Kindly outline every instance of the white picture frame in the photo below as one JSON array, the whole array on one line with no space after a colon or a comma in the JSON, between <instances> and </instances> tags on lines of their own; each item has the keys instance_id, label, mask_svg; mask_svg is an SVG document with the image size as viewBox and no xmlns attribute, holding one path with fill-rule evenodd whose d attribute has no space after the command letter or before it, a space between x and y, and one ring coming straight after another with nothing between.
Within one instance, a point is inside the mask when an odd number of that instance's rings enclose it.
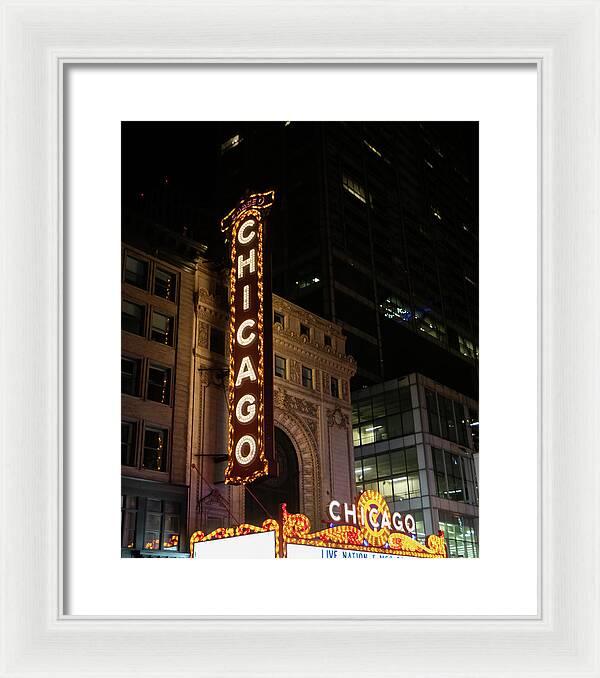
<instances>
[{"instance_id":1,"label":"white picture frame","mask_svg":"<svg viewBox=\"0 0 600 678\"><path fill-rule=\"evenodd\" d=\"M398 675L600 676L599 635L600 626L598 535L599 494L595 485L600 469L594 436L598 421L598 241L600 132L600 4L596 1L445 2L411 3L359 2L347 5L329 2L279 4L268 0L255 7L241 1L170 4L159 0L151 4L2 2L1 210L2 367L2 546L0 604L0 676L48 675L113 676L142 672L151 675L372 675L376 672ZM535 63L538 67L540 104L541 350L541 613L534 618L300 619L129 619L75 618L62 614L62 492L62 265L62 77L67 63L197 63L246 62Z\"/></svg>"}]
</instances>

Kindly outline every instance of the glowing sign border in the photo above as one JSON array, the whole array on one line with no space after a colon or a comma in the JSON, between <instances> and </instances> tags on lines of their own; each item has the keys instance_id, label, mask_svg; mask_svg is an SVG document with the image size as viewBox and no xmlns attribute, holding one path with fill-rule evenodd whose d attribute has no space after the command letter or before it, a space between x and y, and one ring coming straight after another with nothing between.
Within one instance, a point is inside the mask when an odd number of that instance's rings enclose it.
<instances>
[{"instance_id":1,"label":"glowing sign border","mask_svg":"<svg viewBox=\"0 0 600 678\"><path fill-rule=\"evenodd\" d=\"M231 263L229 296L230 300L229 343L228 423L228 461L225 471L225 484L247 484L270 473L272 462L272 451L265 450L265 441L267 436L265 415L267 407L265 401L268 396L266 385L264 315L266 306L270 309L270 303L266 303L264 298L265 288L265 255L264 251L265 235L265 222L262 211L272 206L275 195L273 191L253 194L246 198L221 221L221 228L223 232L229 231L231 238ZM233 420L235 413L235 373L236 367L234 355L236 336L236 315L235 298L237 278L236 252L238 230L241 224L250 217L256 221L258 242L256 250L257 292L258 304L256 317L258 342L258 355L257 376L259 395L257 406L257 422L256 459L251 462L258 467L249 475L240 473L234 474L235 462L235 430ZM241 465L238 460L237 466Z\"/></svg>"},{"instance_id":2,"label":"glowing sign border","mask_svg":"<svg viewBox=\"0 0 600 678\"><path fill-rule=\"evenodd\" d=\"M287 558L287 545L291 544L398 556L422 558L448 558L443 530L427 536L424 544L402 532L386 531L386 542L381 547L381 539L377 537L376 531L370 529L365 531L363 525L340 525L311 533L310 519L305 514L291 514L287 512L285 504L281 508L281 517L279 521L272 519L264 520L262 527L245 524L228 528L219 528L207 535L199 531L194 533L190 539L190 555L193 556L195 542L240 536L260 532L275 531L276 558ZM361 494L358 501L366 494L369 501L378 503L382 510L390 510L383 496L371 490Z\"/></svg>"}]
</instances>

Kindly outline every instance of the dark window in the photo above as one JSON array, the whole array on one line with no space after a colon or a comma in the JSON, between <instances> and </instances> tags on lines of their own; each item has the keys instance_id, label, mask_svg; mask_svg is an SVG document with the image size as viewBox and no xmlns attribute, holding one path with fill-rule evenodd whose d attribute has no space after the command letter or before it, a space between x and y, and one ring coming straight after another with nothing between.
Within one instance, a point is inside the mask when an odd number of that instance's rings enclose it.
<instances>
[{"instance_id":1,"label":"dark window","mask_svg":"<svg viewBox=\"0 0 600 678\"><path fill-rule=\"evenodd\" d=\"M327 348L328 346L331 347L332 345L332 339L330 335L324 335L324 344Z\"/></svg>"},{"instance_id":2,"label":"dark window","mask_svg":"<svg viewBox=\"0 0 600 678\"><path fill-rule=\"evenodd\" d=\"M154 294L170 301L175 301L176 285L176 274L157 268L154 277Z\"/></svg>"},{"instance_id":3,"label":"dark window","mask_svg":"<svg viewBox=\"0 0 600 678\"><path fill-rule=\"evenodd\" d=\"M168 446L168 431L164 429L146 427L144 438L143 463L143 467L150 470L165 471L167 468Z\"/></svg>"},{"instance_id":4,"label":"dark window","mask_svg":"<svg viewBox=\"0 0 600 678\"><path fill-rule=\"evenodd\" d=\"M304 324L300 324L300 335L303 336L310 337L310 328Z\"/></svg>"},{"instance_id":5,"label":"dark window","mask_svg":"<svg viewBox=\"0 0 600 678\"><path fill-rule=\"evenodd\" d=\"M173 344L173 330L174 320L173 318L154 311L152 315L151 338L152 340L165 345L172 346Z\"/></svg>"},{"instance_id":6,"label":"dark window","mask_svg":"<svg viewBox=\"0 0 600 678\"><path fill-rule=\"evenodd\" d=\"M213 327L210 327L210 351L216 353L220 355L225 355L225 334L223 331Z\"/></svg>"},{"instance_id":7,"label":"dark window","mask_svg":"<svg viewBox=\"0 0 600 678\"><path fill-rule=\"evenodd\" d=\"M274 323L278 323L283 327L281 328L285 327L285 319L284 315L280 313L275 311L274 314Z\"/></svg>"},{"instance_id":8,"label":"dark window","mask_svg":"<svg viewBox=\"0 0 600 678\"><path fill-rule=\"evenodd\" d=\"M309 367L302 366L302 385L308 388L313 388L313 372L312 368L307 368Z\"/></svg>"},{"instance_id":9,"label":"dark window","mask_svg":"<svg viewBox=\"0 0 600 678\"><path fill-rule=\"evenodd\" d=\"M275 355L275 375L282 378L286 379L286 359L280 356Z\"/></svg>"},{"instance_id":10,"label":"dark window","mask_svg":"<svg viewBox=\"0 0 600 678\"><path fill-rule=\"evenodd\" d=\"M148 375L147 399L164 404L170 404L171 386L171 369L152 365L150 365Z\"/></svg>"},{"instance_id":11,"label":"dark window","mask_svg":"<svg viewBox=\"0 0 600 678\"><path fill-rule=\"evenodd\" d=\"M147 289L148 273L148 262L136 258L129 255L127 255L125 259L125 273L124 278L126 282L140 288Z\"/></svg>"},{"instance_id":12,"label":"dark window","mask_svg":"<svg viewBox=\"0 0 600 678\"><path fill-rule=\"evenodd\" d=\"M134 423L121 421L121 464L127 466L136 466L135 457L135 433L136 427Z\"/></svg>"},{"instance_id":13,"label":"dark window","mask_svg":"<svg viewBox=\"0 0 600 678\"><path fill-rule=\"evenodd\" d=\"M477 497L475 488L473 460L469 457L464 457L436 448L432 448L433 463L438 496L454 501L463 502L477 505Z\"/></svg>"},{"instance_id":14,"label":"dark window","mask_svg":"<svg viewBox=\"0 0 600 678\"><path fill-rule=\"evenodd\" d=\"M335 377L331 377L331 395L336 398L339 398L339 380Z\"/></svg>"},{"instance_id":15,"label":"dark window","mask_svg":"<svg viewBox=\"0 0 600 678\"><path fill-rule=\"evenodd\" d=\"M130 395L137 396L139 395L140 378L140 360L122 357L121 362L121 393Z\"/></svg>"},{"instance_id":16,"label":"dark window","mask_svg":"<svg viewBox=\"0 0 600 678\"><path fill-rule=\"evenodd\" d=\"M144 334L144 320L145 310L144 306L133 303L123 299L122 304L122 330L133 333L133 334L142 335Z\"/></svg>"}]
</instances>

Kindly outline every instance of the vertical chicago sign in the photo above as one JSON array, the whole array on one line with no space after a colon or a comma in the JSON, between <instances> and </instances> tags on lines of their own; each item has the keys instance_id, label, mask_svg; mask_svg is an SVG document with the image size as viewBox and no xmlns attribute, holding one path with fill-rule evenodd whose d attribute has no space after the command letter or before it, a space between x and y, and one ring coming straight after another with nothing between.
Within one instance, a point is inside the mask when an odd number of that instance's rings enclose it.
<instances>
[{"instance_id":1,"label":"vertical chicago sign","mask_svg":"<svg viewBox=\"0 0 600 678\"><path fill-rule=\"evenodd\" d=\"M265 219L274 199L274 191L251 195L241 201L221 222L222 229L230 238L231 266L229 291L230 307L229 341L228 430L228 461L225 473L225 482L231 484L246 484L274 472L272 389L272 310L270 257Z\"/></svg>"}]
</instances>

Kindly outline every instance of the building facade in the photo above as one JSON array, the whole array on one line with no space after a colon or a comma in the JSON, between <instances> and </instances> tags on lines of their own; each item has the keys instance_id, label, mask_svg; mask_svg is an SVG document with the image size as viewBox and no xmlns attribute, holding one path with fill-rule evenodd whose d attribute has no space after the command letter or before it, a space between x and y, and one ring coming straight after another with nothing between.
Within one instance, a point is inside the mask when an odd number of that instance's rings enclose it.
<instances>
[{"instance_id":1,"label":"building facade","mask_svg":"<svg viewBox=\"0 0 600 678\"><path fill-rule=\"evenodd\" d=\"M478 501L478 403L421 375L414 373L403 378L391 380L352 393L352 419L357 493L370 489L379 490L393 510L414 515L416 521L418 538L422 540L426 535L444 530L449 557L477 557L479 553Z\"/></svg>"},{"instance_id":2,"label":"building facade","mask_svg":"<svg viewBox=\"0 0 600 678\"><path fill-rule=\"evenodd\" d=\"M345 338L339 326L318 317L275 295L273 299L274 422L277 453L277 477L258 480L246 488L224 484L224 474L227 458L227 406L226 397L228 372L226 333L228 318L227 290L222 273L208 265L199 265L197 275L195 346L193 372L195 376L191 389L192 429L191 433L192 461L189 515L190 530L209 531L219 526L247 522L260 525L267 517L278 517L279 504L286 501L288 510L307 514L315 526L325 520L325 508L332 497L348 502L354 493L352 435L350 423L350 380L356 369L355 361L345 353Z\"/></svg>"},{"instance_id":3,"label":"building facade","mask_svg":"<svg viewBox=\"0 0 600 678\"><path fill-rule=\"evenodd\" d=\"M191 364L194 322L195 263L162 252L158 257L147 252L124 244L122 248L121 425L122 555L173 556L180 552L180 546L186 543L187 529L189 473L188 431L190 423L189 406Z\"/></svg>"}]
</instances>

